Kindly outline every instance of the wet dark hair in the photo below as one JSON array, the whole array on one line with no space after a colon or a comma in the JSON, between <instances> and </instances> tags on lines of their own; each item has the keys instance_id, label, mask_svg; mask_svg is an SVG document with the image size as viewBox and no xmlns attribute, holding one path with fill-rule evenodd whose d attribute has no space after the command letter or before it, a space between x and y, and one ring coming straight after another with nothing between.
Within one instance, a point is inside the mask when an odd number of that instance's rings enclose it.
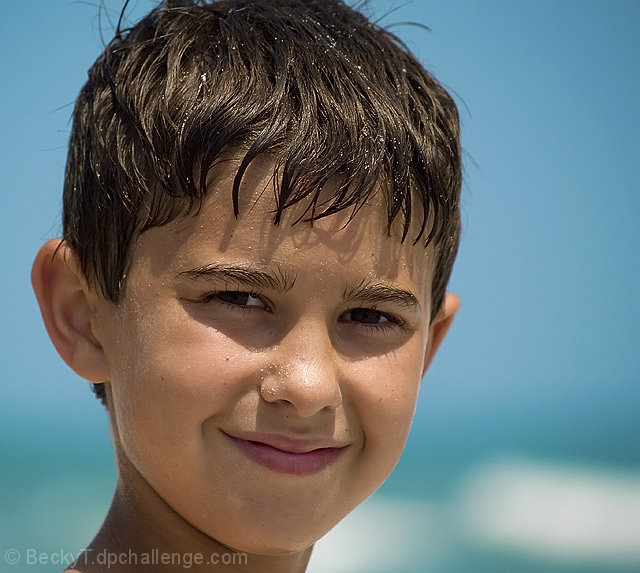
<instances>
[{"instance_id":1,"label":"wet dark hair","mask_svg":"<svg viewBox=\"0 0 640 573\"><path fill-rule=\"evenodd\" d=\"M303 201L304 215L298 220L315 220L349 208L354 214L381 186L387 211L387 233L396 219L401 223L402 240L435 245L437 255L432 297L432 318L440 307L459 243L461 166L457 107L451 97L392 33L366 19L361 13L337 0L224 0L213 2L195 1L163 2L130 29L120 28L92 67L76 102L66 170L63 205L63 238L75 248L88 282L116 303L124 286L134 240L145 230L162 225L194 209L207 194L207 173L227 152L242 152L230 200L238 217L240 183L247 168L256 157L268 153L279 169L278 195L273 209L274 225L279 223L286 208ZM320 191L337 176L341 183L328 199ZM104 398L103 384L94 386L99 396Z\"/></svg>"}]
</instances>

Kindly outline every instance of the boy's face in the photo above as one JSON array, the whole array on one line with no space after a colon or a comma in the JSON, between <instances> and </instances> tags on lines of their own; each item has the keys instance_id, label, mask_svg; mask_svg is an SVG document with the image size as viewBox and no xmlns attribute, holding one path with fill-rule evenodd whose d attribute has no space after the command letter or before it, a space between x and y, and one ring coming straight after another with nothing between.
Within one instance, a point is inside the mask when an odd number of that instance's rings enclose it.
<instances>
[{"instance_id":1,"label":"boy's face","mask_svg":"<svg viewBox=\"0 0 640 573\"><path fill-rule=\"evenodd\" d=\"M112 421L119 460L134 469L139 480L197 529L230 547L249 552L291 551L309 546L380 485L398 461L408 433L427 356L433 251L385 235L383 209L367 204L345 228L348 212L310 223L289 224L301 213L293 208L279 228L272 224L271 166L253 166L244 178L240 218L234 219L229 200L234 171L231 167L216 178L215 189L197 214L145 232L135 246L125 290L118 306L96 298L92 327L104 353Z\"/></svg>"}]
</instances>

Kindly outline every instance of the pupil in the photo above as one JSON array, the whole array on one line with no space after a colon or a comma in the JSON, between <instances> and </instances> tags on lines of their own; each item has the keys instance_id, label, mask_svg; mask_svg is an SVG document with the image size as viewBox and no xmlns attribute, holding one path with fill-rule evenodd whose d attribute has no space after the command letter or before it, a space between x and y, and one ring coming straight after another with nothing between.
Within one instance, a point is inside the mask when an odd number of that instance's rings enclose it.
<instances>
[{"instance_id":1,"label":"pupil","mask_svg":"<svg viewBox=\"0 0 640 573\"><path fill-rule=\"evenodd\" d=\"M352 319L359 322L368 323L378 323L380 319L379 312L368 309L356 309L352 311Z\"/></svg>"},{"instance_id":2,"label":"pupil","mask_svg":"<svg viewBox=\"0 0 640 573\"><path fill-rule=\"evenodd\" d=\"M226 292L221 294L221 298L227 302L233 304L242 305L246 305L248 302L249 295L246 293L239 292Z\"/></svg>"}]
</instances>

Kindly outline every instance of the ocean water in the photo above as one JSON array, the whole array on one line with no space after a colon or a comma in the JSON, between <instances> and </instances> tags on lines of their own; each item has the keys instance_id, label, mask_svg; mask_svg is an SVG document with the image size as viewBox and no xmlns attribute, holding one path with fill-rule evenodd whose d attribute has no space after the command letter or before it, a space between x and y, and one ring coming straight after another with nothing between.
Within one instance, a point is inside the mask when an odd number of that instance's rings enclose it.
<instances>
[{"instance_id":1,"label":"ocean water","mask_svg":"<svg viewBox=\"0 0 640 573\"><path fill-rule=\"evenodd\" d=\"M627 573L640 571L640 473L634 451L622 448L613 459L610 448L584 456L579 443L573 444L580 455L570 456L565 442L563 456L551 447L532 448L523 429L511 428L509 440L500 442L486 430L484 439L476 432L472 441L444 433L429 435L418 425L394 474L382 488L317 544L308 570L312 573L427 573ZM36 432L2 443L0 547L0 572L59 571L91 539L105 515L116 478L107 430L91 428L86 431Z\"/></svg>"}]
</instances>

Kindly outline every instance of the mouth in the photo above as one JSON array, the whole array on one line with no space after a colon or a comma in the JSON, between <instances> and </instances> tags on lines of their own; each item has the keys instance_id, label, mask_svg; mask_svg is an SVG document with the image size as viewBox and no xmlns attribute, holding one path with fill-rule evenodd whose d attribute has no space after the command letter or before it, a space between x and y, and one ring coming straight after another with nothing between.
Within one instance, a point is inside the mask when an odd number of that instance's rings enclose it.
<instances>
[{"instance_id":1,"label":"mouth","mask_svg":"<svg viewBox=\"0 0 640 573\"><path fill-rule=\"evenodd\" d=\"M235 436L222 432L247 458L268 469L277 473L299 476L308 476L318 473L338 459L347 449L348 445L335 444L330 441L297 439L276 435L251 434L239 436Z\"/></svg>"}]
</instances>

